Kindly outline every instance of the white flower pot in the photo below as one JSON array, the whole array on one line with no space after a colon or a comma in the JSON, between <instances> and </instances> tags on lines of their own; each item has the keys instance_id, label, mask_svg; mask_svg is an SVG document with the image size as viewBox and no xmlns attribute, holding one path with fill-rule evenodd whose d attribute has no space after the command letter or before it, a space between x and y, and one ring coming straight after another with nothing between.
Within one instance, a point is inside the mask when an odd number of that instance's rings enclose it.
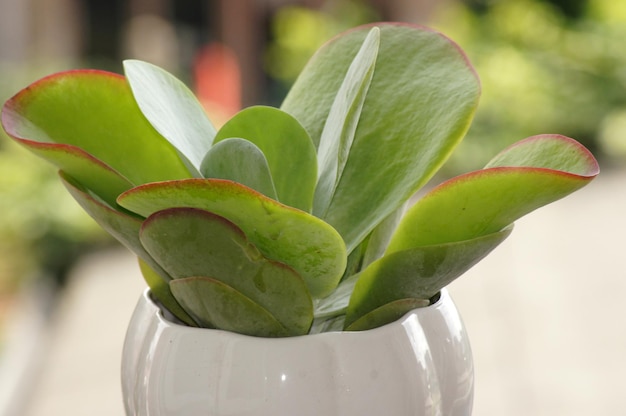
<instances>
[{"instance_id":1,"label":"white flower pot","mask_svg":"<svg viewBox=\"0 0 626 416\"><path fill-rule=\"evenodd\" d=\"M470 346L463 324L453 302L445 290L438 301L429 307L415 310L389 325L363 332L336 332L280 339L256 338L218 330L190 328L168 320L146 290L140 299L130 323L124 347L122 365L122 384L127 415L190 416L208 415L215 416L367 416L470 415L473 397L473 367Z\"/></svg>"}]
</instances>

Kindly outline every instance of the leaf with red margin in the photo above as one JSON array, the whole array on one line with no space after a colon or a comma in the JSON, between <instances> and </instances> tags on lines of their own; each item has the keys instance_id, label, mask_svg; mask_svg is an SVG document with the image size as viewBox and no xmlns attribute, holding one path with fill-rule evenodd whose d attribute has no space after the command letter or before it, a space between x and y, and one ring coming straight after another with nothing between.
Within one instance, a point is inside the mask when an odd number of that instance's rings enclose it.
<instances>
[{"instance_id":1,"label":"leaf with red margin","mask_svg":"<svg viewBox=\"0 0 626 416\"><path fill-rule=\"evenodd\" d=\"M161 180L188 178L190 175L173 146L155 131L138 108L124 77L109 72L93 70L74 70L51 75L32 84L7 101L2 110L2 124L9 136L66 172L109 204L115 207L115 199L120 193L134 185Z\"/></svg>"},{"instance_id":2,"label":"leaf with red margin","mask_svg":"<svg viewBox=\"0 0 626 416\"><path fill-rule=\"evenodd\" d=\"M391 240L386 253L390 253L415 247L467 240L499 231L519 218L540 207L562 198L588 184L599 172L598 163L589 151L573 139L556 135L540 135L523 140L506 149L492 160L485 169L452 178L433 189L408 210Z\"/></svg>"},{"instance_id":3,"label":"leaf with red margin","mask_svg":"<svg viewBox=\"0 0 626 416\"><path fill-rule=\"evenodd\" d=\"M523 140L511 146L492 159L487 168L451 179L432 190L409 209L392 237L384 256L367 267L360 275L349 302L345 319L346 328L368 328L371 323L384 324L390 310L398 313L403 299L427 299L475 264L506 238L514 221L535 209L559 199L589 183L599 172L598 164L590 152L573 139L556 135L541 135Z\"/></svg>"},{"instance_id":4,"label":"leaf with red margin","mask_svg":"<svg viewBox=\"0 0 626 416\"><path fill-rule=\"evenodd\" d=\"M74 198L89 215L106 231L139 257L142 274L153 294L166 308L179 319L189 325L196 326L194 322L180 307L172 296L168 284L170 277L144 249L139 239L139 232L143 219L133 214L113 209L92 195L65 172L60 171L59 174L63 183Z\"/></svg>"},{"instance_id":5,"label":"leaf with red margin","mask_svg":"<svg viewBox=\"0 0 626 416\"><path fill-rule=\"evenodd\" d=\"M145 220L140 232L140 240L147 251L174 280L170 282L174 297L193 317L200 318L199 322L212 322L217 328L226 329L212 318L217 311L213 308L205 315L207 305L215 306L218 299L202 298L203 294L195 291L175 292L173 281L193 277L210 279L226 285L248 300L264 310L280 323L286 335L303 335L307 333L313 318L313 304L305 282L294 270L281 263L264 257L237 226L224 218L204 210L193 208L172 208L156 212ZM236 320L251 321L254 316L239 316ZM186 305L205 305L201 308L188 309ZM201 286L211 292L216 285Z\"/></svg>"},{"instance_id":6,"label":"leaf with red margin","mask_svg":"<svg viewBox=\"0 0 626 416\"><path fill-rule=\"evenodd\" d=\"M158 211L179 207L197 208L205 210L225 218L240 228L252 244L256 246L265 257L286 264L302 276L314 297L324 297L331 293L338 284L346 265L346 254L345 245L340 235L327 223L305 212L286 206L236 182L214 179L189 179L141 185L126 192L117 199L120 205L144 217L148 217Z\"/></svg>"}]
</instances>

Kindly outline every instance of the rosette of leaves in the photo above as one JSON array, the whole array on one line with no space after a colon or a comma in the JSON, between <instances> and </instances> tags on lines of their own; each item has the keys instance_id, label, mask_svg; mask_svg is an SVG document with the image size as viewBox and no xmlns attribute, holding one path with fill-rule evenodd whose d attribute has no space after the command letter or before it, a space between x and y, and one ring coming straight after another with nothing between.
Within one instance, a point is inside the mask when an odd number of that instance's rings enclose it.
<instances>
[{"instance_id":1,"label":"rosette of leaves","mask_svg":"<svg viewBox=\"0 0 626 416\"><path fill-rule=\"evenodd\" d=\"M484 169L449 180L430 191L403 215L406 202L435 174L468 130L481 90L476 73L459 47L440 33L411 25L383 23L355 28L329 41L310 60L280 108L257 106L243 109L217 131L191 92L174 76L148 63L132 60L124 62L125 76L94 70L78 70L54 74L27 87L3 105L2 124L9 136L58 167L60 176L70 193L97 222L138 256L141 270L153 294L173 315L189 325L221 329L257 336L292 336L337 329L363 330L391 322L413 308L428 305L441 289L485 256L510 234L514 220L587 184L599 171L594 157L574 140L556 135L542 135L523 140L498 154Z\"/></svg>"}]
</instances>

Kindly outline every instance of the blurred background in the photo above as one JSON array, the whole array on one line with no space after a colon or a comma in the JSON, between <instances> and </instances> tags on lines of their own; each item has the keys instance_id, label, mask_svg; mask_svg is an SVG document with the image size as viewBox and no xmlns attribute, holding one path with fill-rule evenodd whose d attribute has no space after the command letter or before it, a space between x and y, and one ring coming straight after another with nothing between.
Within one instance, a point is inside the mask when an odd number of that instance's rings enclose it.
<instances>
[{"instance_id":1,"label":"blurred background","mask_svg":"<svg viewBox=\"0 0 626 416\"><path fill-rule=\"evenodd\" d=\"M467 325L474 348L476 369L476 415L553 415L624 414L626 407L622 402L626 344L626 276L623 257L626 205L626 2L611 0L324 0L0 0L0 99L1 103L30 83L53 72L77 68L96 68L121 73L123 58L143 59L168 69L194 90L217 126L243 107L257 103L278 106L306 61L324 41L343 30L362 23L384 20L418 23L439 29L463 47L484 84L481 103L469 134L442 171L445 177L481 167L492 155L516 140L539 133L559 133L575 138L591 149L600 161L604 173L586 189L520 221L512 237L490 257L450 287ZM123 415L119 378L119 358L125 328L143 284L135 263L81 211L58 182L54 169L22 150L5 137L0 137L0 415Z\"/></svg>"}]
</instances>

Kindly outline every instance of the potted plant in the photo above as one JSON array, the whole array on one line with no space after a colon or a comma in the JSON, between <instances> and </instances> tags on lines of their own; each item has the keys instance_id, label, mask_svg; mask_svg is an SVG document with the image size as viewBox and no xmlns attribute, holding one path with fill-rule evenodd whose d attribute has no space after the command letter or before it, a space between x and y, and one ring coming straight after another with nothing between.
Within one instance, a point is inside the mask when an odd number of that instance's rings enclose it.
<instances>
[{"instance_id":1,"label":"potted plant","mask_svg":"<svg viewBox=\"0 0 626 416\"><path fill-rule=\"evenodd\" d=\"M578 141L558 135L539 135L520 141L495 156L484 169L458 176L433 188L405 211L408 201L437 172L468 129L480 95L479 79L460 47L438 32L407 24L383 23L355 28L332 39L313 56L279 108L256 106L244 109L216 130L191 92L175 77L147 62L124 61L125 76L94 70L77 70L50 75L23 90L4 104L1 123L10 137L59 167L59 176L71 194L98 223L137 255L149 289L141 298L129 327L123 358L123 384L127 414L191 415L386 414L470 414L473 388L471 354L463 325L444 287L485 256L510 234L514 220L585 185L599 173L596 160Z\"/></svg>"}]
</instances>

